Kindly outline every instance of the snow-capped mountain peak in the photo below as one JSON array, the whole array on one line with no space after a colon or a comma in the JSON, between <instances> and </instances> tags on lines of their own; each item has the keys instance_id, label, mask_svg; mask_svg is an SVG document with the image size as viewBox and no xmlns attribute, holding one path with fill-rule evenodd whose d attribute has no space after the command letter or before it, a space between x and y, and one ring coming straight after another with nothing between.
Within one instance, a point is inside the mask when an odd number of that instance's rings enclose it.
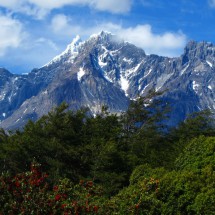
<instances>
[{"instance_id":1,"label":"snow-capped mountain peak","mask_svg":"<svg viewBox=\"0 0 215 215\"><path fill-rule=\"evenodd\" d=\"M50 62L45 65L44 67L46 67L54 63L59 62L63 59L64 61L64 59L70 62L73 62L74 58L78 55L79 48L82 43L82 40L80 36L78 35L77 35L62 53L53 58ZM68 59L65 59L66 58Z\"/></svg>"},{"instance_id":2,"label":"snow-capped mountain peak","mask_svg":"<svg viewBox=\"0 0 215 215\"><path fill-rule=\"evenodd\" d=\"M100 44L108 43L111 42L122 43L125 41L122 38L117 35L111 33L111 32L106 31L102 31L97 34L94 34L90 36L89 41L93 40Z\"/></svg>"},{"instance_id":3,"label":"snow-capped mountain peak","mask_svg":"<svg viewBox=\"0 0 215 215\"><path fill-rule=\"evenodd\" d=\"M101 37L100 38L104 37L102 38L109 36L107 35L112 35L112 33L107 31L103 31L102 29L102 31L96 34L92 34L89 38L90 39L97 38Z\"/></svg>"},{"instance_id":4,"label":"snow-capped mountain peak","mask_svg":"<svg viewBox=\"0 0 215 215\"><path fill-rule=\"evenodd\" d=\"M76 36L73 40L70 45L74 47L79 45L80 43L81 41L82 43L82 40L80 36L81 35L76 35Z\"/></svg>"}]
</instances>

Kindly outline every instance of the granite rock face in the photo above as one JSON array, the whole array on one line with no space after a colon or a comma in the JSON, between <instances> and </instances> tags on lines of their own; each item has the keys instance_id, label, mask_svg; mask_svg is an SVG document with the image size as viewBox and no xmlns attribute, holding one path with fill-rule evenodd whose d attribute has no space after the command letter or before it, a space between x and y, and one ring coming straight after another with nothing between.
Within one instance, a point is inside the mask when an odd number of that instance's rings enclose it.
<instances>
[{"instance_id":1,"label":"granite rock face","mask_svg":"<svg viewBox=\"0 0 215 215\"><path fill-rule=\"evenodd\" d=\"M214 111L215 107L215 46L210 43L202 42L198 43L193 41L189 42L185 48L183 54L177 58L171 58L154 55L146 55L143 50L127 42L123 41L116 36L106 32L101 32L100 34L91 36L87 41L82 42L80 37L76 37L63 53L56 57L46 65L39 69L35 69L26 75L15 75L4 69L0 69L0 127L8 129L18 128L24 125L28 119L36 120L54 107L60 104L64 101L68 103L70 108L75 110L81 107L89 107L93 114L98 113L103 105L108 105L110 112L118 112L125 111L131 99L135 99L138 96L145 95L150 89L167 90L162 97L171 104L172 110L169 124L174 125L185 119L186 115L190 113L208 108Z\"/></svg>"}]
</instances>

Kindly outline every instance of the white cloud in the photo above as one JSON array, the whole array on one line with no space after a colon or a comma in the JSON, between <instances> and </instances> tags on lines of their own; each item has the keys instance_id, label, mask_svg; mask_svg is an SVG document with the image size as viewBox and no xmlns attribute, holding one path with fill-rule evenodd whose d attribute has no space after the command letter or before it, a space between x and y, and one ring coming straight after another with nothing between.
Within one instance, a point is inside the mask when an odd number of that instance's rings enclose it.
<instances>
[{"instance_id":1,"label":"white cloud","mask_svg":"<svg viewBox=\"0 0 215 215\"><path fill-rule=\"evenodd\" d=\"M9 10L9 11L15 13L13 12L18 12L31 16L36 17L38 19L42 19L48 12L48 10L44 8L39 7L36 5L31 4L28 0L0 0L0 6L5 8Z\"/></svg>"},{"instance_id":2,"label":"white cloud","mask_svg":"<svg viewBox=\"0 0 215 215\"><path fill-rule=\"evenodd\" d=\"M0 27L1 31L0 36L0 56L3 56L8 49L11 48L16 48L20 46L22 42L26 35L26 34L23 30L23 28L22 23L21 23L17 20L7 16L0 15Z\"/></svg>"},{"instance_id":3,"label":"white cloud","mask_svg":"<svg viewBox=\"0 0 215 215\"><path fill-rule=\"evenodd\" d=\"M89 2L88 0L45 0L47 1L41 0L25 0L41 8L49 9L52 10L50 9L60 8L66 5L70 5L85 4Z\"/></svg>"},{"instance_id":4,"label":"white cloud","mask_svg":"<svg viewBox=\"0 0 215 215\"><path fill-rule=\"evenodd\" d=\"M117 35L123 39L135 45L144 49L147 54L156 54L160 55L173 57L182 54L182 53L187 41L186 35L179 31L177 32L168 32L168 31L158 34L153 32L151 25L138 25L134 27L125 28L120 25L109 22L110 23L101 23L94 27L82 27L72 22L71 18L67 17L61 14L55 16L52 20L52 25L51 23L52 30L55 34L59 35L63 35L68 38L69 37L75 36L75 34L79 34L85 38L89 37L92 34L98 33L102 31L102 30L110 32Z\"/></svg>"},{"instance_id":5,"label":"white cloud","mask_svg":"<svg viewBox=\"0 0 215 215\"><path fill-rule=\"evenodd\" d=\"M215 7L215 0L208 0L209 6L214 7Z\"/></svg>"},{"instance_id":6,"label":"white cloud","mask_svg":"<svg viewBox=\"0 0 215 215\"><path fill-rule=\"evenodd\" d=\"M98 10L107 11L115 13L122 13L127 12L130 10L131 6L131 0L54 0L56 1L50 0L45 0L47 1L41 0L27 0L31 3L40 7L41 8L49 9L60 8L66 5L87 5L91 7L93 7Z\"/></svg>"},{"instance_id":7,"label":"white cloud","mask_svg":"<svg viewBox=\"0 0 215 215\"><path fill-rule=\"evenodd\" d=\"M55 16L54 16L51 22L51 26L55 33L56 32L60 32L61 30L65 30L67 27L68 29L69 21L68 17L63 14L59 14Z\"/></svg>"},{"instance_id":8,"label":"white cloud","mask_svg":"<svg viewBox=\"0 0 215 215\"><path fill-rule=\"evenodd\" d=\"M13 8L17 6L21 3L23 3L23 0L0 0L0 4L2 7Z\"/></svg>"},{"instance_id":9,"label":"white cloud","mask_svg":"<svg viewBox=\"0 0 215 215\"><path fill-rule=\"evenodd\" d=\"M0 6L4 7L12 11L13 12L19 12L36 17L36 18L41 19L49 12L54 9L62 8L62 7L71 5L72 6L77 5L81 5L88 6L91 8L102 11L107 11L113 13L124 13L129 11L131 7L131 1L133 0L0 0Z\"/></svg>"},{"instance_id":10,"label":"white cloud","mask_svg":"<svg viewBox=\"0 0 215 215\"><path fill-rule=\"evenodd\" d=\"M95 6L96 9L105 11L106 10L110 12L117 13L124 13L129 11L131 7L131 0L93 0L88 2L92 2L92 6Z\"/></svg>"},{"instance_id":11,"label":"white cloud","mask_svg":"<svg viewBox=\"0 0 215 215\"><path fill-rule=\"evenodd\" d=\"M126 40L142 48L146 51L146 53L152 54L156 54L168 56L177 56L179 53L184 47L186 43L186 36L181 32L165 32L161 34L157 34L152 32L152 29L150 25L137 25L139 26L122 29L124 28L119 28L117 32L118 35L123 35L122 37Z\"/></svg>"},{"instance_id":12,"label":"white cloud","mask_svg":"<svg viewBox=\"0 0 215 215\"><path fill-rule=\"evenodd\" d=\"M52 18L50 27L53 32L54 33L62 38L63 36L65 39L69 39L68 38L76 35L82 33L82 35L86 34L85 31L87 29L82 28L78 25L73 23L73 20L68 16L63 15L65 14L57 14Z\"/></svg>"}]
</instances>

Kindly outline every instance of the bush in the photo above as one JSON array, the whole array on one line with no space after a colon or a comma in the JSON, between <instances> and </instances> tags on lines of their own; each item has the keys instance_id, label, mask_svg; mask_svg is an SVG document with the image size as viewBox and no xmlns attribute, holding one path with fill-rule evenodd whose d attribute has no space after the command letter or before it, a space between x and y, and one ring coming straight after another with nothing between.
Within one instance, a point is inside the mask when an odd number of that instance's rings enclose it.
<instances>
[{"instance_id":1,"label":"bush","mask_svg":"<svg viewBox=\"0 0 215 215\"><path fill-rule=\"evenodd\" d=\"M59 182L59 184L52 187L48 180L48 175L44 173L41 173L39 164L34 163L31 167L31 171L15 175L16 176L12 177L7 174L3 174L0 178L1 183L0 186L0 207L1 205L0 214L9 214L13 215L20 214L77 214L94 214L98 213L100 208L99 205L103 201L101 188L94 185L93 181L81 181L80 184L74 186L68 179L64 179Z\"/></svg>"}]
</instances>

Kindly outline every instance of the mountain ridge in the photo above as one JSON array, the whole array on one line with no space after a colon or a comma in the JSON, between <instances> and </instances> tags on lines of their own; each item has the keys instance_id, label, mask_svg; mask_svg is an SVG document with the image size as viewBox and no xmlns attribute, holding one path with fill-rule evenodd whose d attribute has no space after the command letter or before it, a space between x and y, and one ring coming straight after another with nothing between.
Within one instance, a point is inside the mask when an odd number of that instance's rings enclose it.
<instances>
[{"instance_id":1,"label":"mountain ridge","mask_svg":"<svg viewBox=\"0 0 215 215\"><path fill-rule=\"evenodd\" d=\"M78 36L67 46L66 50L41 68L32 70L28 75L21 75L9 74L4 69L0 69L0 126L7 129L16 128L24 125L28 119L36 120L43 115L59 104L64 101L68 103L71 109L76 110L83 106L89 107L94 114L98 113L103 105L107 105L111 112L118 112L125 111L131 99L144 95L153 87L156 91L168 89L162 97L172 104L171 120L170 124L176 124L185 118L187 114L208 108L214 111L215 107L214 96L215 98L214 84L215 46L211 43L190 41L185 48L183 54L179 57L172 58L155 55L146 55L145 51L128 42L123 41L116 35L103 31L99 34L91 36L88 40L82 41ZM1 70L6 75L4 80Z\"/></svg>"}]
</instances>

